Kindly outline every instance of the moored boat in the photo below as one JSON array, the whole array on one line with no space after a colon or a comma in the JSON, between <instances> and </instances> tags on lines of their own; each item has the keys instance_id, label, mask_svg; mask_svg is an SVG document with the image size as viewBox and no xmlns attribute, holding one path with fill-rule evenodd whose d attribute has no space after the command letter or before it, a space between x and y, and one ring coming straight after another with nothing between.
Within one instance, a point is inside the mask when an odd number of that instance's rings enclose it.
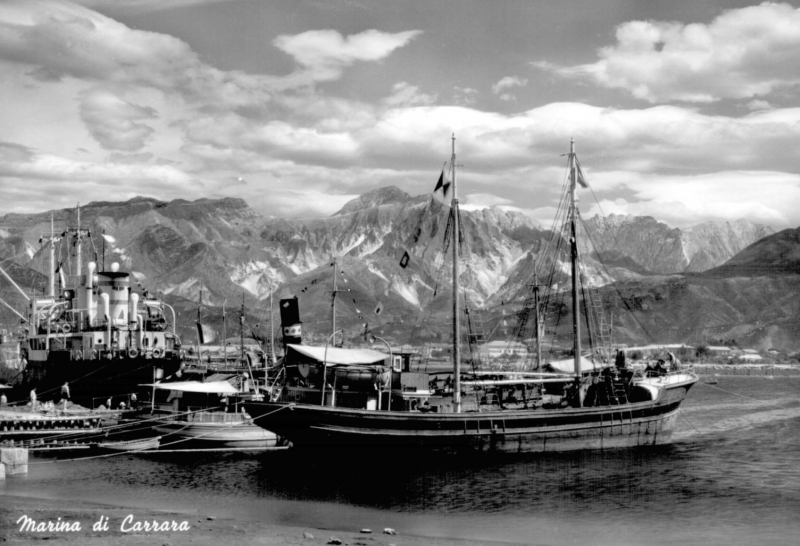
<instances>
[{"instance_id":1,"label":"moored boat","mask_svg":"<svg viewBox=\"0 0 800 546\"><path fill-rule=\"evenodd\" d=\"M29 390L36 388L39 401L69 399L89 408L95 408L111 399L115 408L122 402L129 403L136 386L173 373L179 369L182 359L181 342L175 330L175 313L172 307L160 298L153 297L137 283L133 286L134 274L121 270L118 262L111 263L109 269L99 268L95 262L82 264L81 246L84 239L92 235L80 226L79 208L77 228L70 228L57 236L51 220L51 234L41 238L50 255L49 286L46 294L30 297L2 270L30 306L26 315L12 309L27 326L21 338L9 339L19 352L19 373L12 379L13 399L27 401ZM65 275L55 256L56 241L67 237L77 248L73 275Z\"/></svg>"},{"instance_id":2,"label":"moored boat","mask_svg":"<svg viewBox=\"0 0 800 546\"><path fill-rule=\"evenodd\" d=\"M229 449L264 449L278 446L278 438L276 434L253 424L251 417L246 414L242 403L244 399L259 398L251 379L234 376L227 379L212 378L206 381L191 381L156 383L153 388L167 395L165 401L161 395L159 404L154 403L152 412L141 416L143 420L153 423L152 428L162 435L162 447L169 449L184 449L194 447ZM240 387L235 387L228 379L239 380Z\"/></svg>"},{"instance_id":3,"label":"moored boat","mask_svg":"<svg viewBox=\"0 0 800 546\"><path fill-rule=\"evenodd\" d=\"M150 438L146 438L118 441L106 441L95 444L97 449L112 452L146 451L158 449L160 442L160 437L152 437Z\"/></svg>"},{"instance_id":4,"label":"moored boat","mask_svg":"<svg viewBox=\"0 0 800 546\"><path fill-rule=\"evenodd\" d=\"M675 364L671 370L645 375L637 374L625 367L624 358L618 363L588 363L581 348L579 266L576 227L578 220L575 191L586 182L571 144L569 155L567 241L571 261L573 333L571 371L489 372L466 372L461 369L461 294L459 286L460 235L451 236L453 301L453 369L441 389L434 374L412 371L406 361L391 352L378 362L335 354L329 357L330 349L289 346L280 376L281 386L273 390L270 400L246 402L245 407L256 423L288 439L295 447L397 447L498 452L539 452L643 446L669 443L675 427L679 406L698 377ZM460 234L456 178L455 137L453 140L449 182L452 197L448 225L454 234ZM336 381L348 377L339 370L349 367L373 373L371 380L336 386ZM443 175L436 188L442 187Z\"/></svg>"}]
</instances>

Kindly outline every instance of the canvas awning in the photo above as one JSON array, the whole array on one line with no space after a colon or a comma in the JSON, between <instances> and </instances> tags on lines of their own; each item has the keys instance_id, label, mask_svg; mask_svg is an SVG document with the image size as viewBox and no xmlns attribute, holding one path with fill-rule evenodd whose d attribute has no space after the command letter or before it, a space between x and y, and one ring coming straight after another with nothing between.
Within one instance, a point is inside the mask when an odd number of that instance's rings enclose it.
<instances>
[{"instance_id":1,"label":"canvas awning","mask_svg":"<svg viewBox=\"0 0 800 546\"><path fill-rule=\"evenodd\" d=\"M389 354L369 349L349 349L334 347L325 347L288 344L287 349L286 361L302 360L307 361L310 359L321 363L326 362L328 366L352 366L382 364L389 359ZM293 352L297 354L292 355Z\"/></svg>"},{"instance_id":2,"label":"canvas awning","mask_svg":"<svg viewBox=\"0 0 800 546\"><path fill-rule=\"evenodd\" d=\"M570 374L574 374L574 358L548 362L546 366L555 371ZM595 363L585 357L581 357L581 373L587 373L593 371L598 371L607 366L600 363Z\"/></svg>"},{"instance_id":3,"label":"canvas awning","mask_svg":"<svg viewBox=\"0 0 800 546\"><path fill-rule=\"evenodd\" d=\"M213 393L220 394L235 394L239 392L236 388L227 381L197 382L199 381L183 381L181 382L172 382L148 384L142 386L150 386L161 389L182 392Z\"/></svg>"}]
</instances>

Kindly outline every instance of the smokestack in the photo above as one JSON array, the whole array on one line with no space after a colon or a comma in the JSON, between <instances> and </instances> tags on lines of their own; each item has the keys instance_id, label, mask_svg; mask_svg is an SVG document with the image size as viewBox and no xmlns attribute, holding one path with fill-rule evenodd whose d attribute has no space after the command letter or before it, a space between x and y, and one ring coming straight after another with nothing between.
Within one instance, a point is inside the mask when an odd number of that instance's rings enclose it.
<instances>
[{"instance_id":1,"label":"smokestack","mask_svg":"<svg viewBox=\"0 0 800 546\"><path fill-rule=\"evenodd\" d=\"M299 309L297 297L280 300L280 308L281 324L283 335L283 341L284 345L291 344L302 344L302 324L299 317Z\"/></svg>"}]
</instances>

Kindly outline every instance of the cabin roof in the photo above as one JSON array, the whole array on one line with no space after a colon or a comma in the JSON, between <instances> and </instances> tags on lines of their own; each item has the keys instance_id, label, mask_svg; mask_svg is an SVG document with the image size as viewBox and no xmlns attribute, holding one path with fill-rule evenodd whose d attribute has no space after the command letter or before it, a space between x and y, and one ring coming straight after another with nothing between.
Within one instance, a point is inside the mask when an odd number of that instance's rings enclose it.
<instances>
[{"instance_id":1,"label":"cabin roof","mask_svg":"<svg viewBox=\"0 0 800 546\"><path fill-rule=\"evenodd\" d=\"M385 362L390 356L386 353L370 349L349 349L334 347L325 347L289 344L287 346L287 358L291 359L291 353L294 352L319 362L325 362L329 365L362 365L380 363Z\"/></svg>"}]
</instances>

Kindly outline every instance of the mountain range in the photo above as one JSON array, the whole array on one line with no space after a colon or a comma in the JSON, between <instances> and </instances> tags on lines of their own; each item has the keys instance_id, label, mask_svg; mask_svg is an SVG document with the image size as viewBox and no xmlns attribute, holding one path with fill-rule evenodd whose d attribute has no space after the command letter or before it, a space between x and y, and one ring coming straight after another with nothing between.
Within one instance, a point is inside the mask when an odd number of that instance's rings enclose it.
<instances>
[{"instance_id":1,"label":"mountain range","mask_svg":"<svg viewBox=\"0 0 800 546\"><path fill-rule=\"evenodd\" d=\"M430 311L444 319L448 310L445 244L449 209L430 195L411 196L393 186L365 193L328 218L277 218L260 215L239 198L162 201L140 197L124 202L93 202L80 208L81 226L91 233L83 242L83 261L96 260L102 270L114 262L133 272L142 289L162 292L180 313L181 332L189 336L202 291L202 319L220 326L223 302L229 311L244 305L249 330L262 331L269 326L269 300L297 296L306 334L323 340L331 330L334 257L337 274L336 323L355 339L366 327L401 344L414 334L431 340L445 336L448 326L423 325L421 317ZM602 289L668 295L652 302L675 337L687 341L739 337L754 343L796 347L789 322L798 315L796 305L778 305L779 294L797 294L798 240L765 226L746 221L705 223L686 229L673 228L654 218L614 215L585 220L590 236L583 236L578 244L589 249L584 261L585 273ZM464 245L462 283L472 308L479 309L487 329L501 336L529 289L533 267L554 235L522 213L490 208L460 213ZM51 232L51 214L55 234L77 227L77 210L65 209L32 214L8 214L0 218L0 259L4 269L28 290L44 289L49 253L38 241ZM67 274L73 273L76 247L66 236L57 243L57 256ZM8 284L0 283L0 294L18 309L25 306ZM620 317L617 337L625 342L638 340ZM771 334L754 335L761 326L779 328ZM3 309L0 320L14 322L10 312ZM665 298L676 305L662 308ZM780 311L766 312L771 305Z\"/></svg>"}]
</instances>

